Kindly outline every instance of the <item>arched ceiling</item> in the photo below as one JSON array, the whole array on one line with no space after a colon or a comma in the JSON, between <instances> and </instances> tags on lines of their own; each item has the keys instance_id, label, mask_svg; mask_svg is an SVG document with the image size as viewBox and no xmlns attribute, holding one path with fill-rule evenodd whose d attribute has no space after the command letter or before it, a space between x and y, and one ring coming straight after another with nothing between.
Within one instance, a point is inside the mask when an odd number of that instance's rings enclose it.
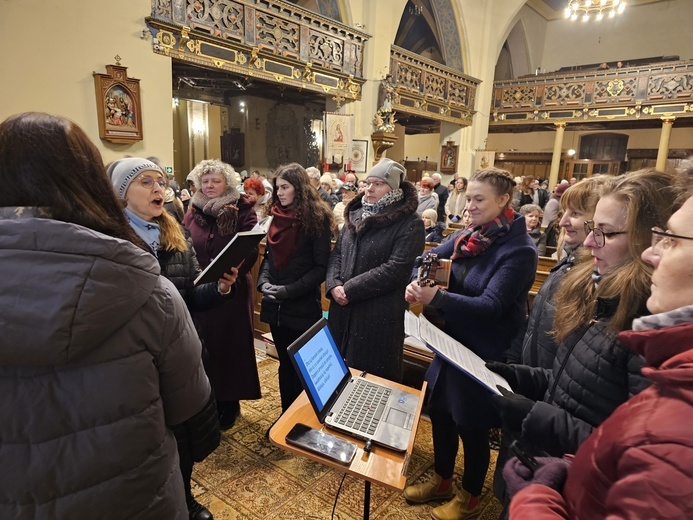
<instances>
[{"instance_id":1,"label":"arched ceiling","mask_svg":"<svg viewBox=\"0 0 693 520\"><path fill-rule=\"evenodd\" d=\"M436 21L433 8L429 0L408 0L402 15L394 43L397 46L442 64L445 64L442 49L443 45Z\"/></svg>"}]
</instances>

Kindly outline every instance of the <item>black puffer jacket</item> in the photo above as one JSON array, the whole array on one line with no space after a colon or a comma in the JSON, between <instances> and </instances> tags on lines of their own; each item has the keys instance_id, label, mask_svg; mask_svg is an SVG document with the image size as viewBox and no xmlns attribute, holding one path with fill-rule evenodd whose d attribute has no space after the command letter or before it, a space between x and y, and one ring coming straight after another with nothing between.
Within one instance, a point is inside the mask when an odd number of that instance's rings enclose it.
<instances>
[{"instance_id":1,"label":"black puffer jacket","mask_svg":"<svg viewBox=\"0 0 693 520\"><path fill-rule=\"evenodd\" d=\"M416 214L418 199L415 187L406 180L402 185L404 199L389 206L379 213L363 219L362 196L351 200L345 210L345 223L330 257L326 282L326 293L331 299L330 290L342 285L349 303L343 307L332 300L329 312L330 329L349 366L392 380L400 380L402 368L402 348L404 336L404 312L407 307L404 295L415 258L422 253L424 246L424 223Z\"/></svg>"},{"instance_id":2,"label":"black puffer jacket","mask_svg":"<svg viewBox=\"0 0 693 520\"><path fill-rule=\"evenodd\" d=\"M552 335L553 325L556 309L553 298L565 274L572 268L575 258L574 253L566 257L551 269L551 272L534 298L528 320L522 332L516 337L511 348L507 353L508 363L521 363L529 366L550 369L553 365L558 347Z\"/></svg>"},{"instance_id":3,"label":"black puffer jacket","mask_svg":"<svg viewBox=\"0 0 693 520\"><path fill-rule=\"evenodd\" d=\"M216 282L194 286L193 281L201 272L190 237L185 236L188 248L185 252L162 250L158 251L158 259L161 270L161 274L172 282L183 298L190 312L201 312L211 309L228 300L235 292L235 285L232 286L230 295L222 295L218 292Z\"/></svg>"},{"instance_id":4,"label":"black puffer jacket","mask_svg":"<svg viewBox=\"0 0 693 520\"><path fill-rule=\"evenodd\" d=\"M639 372L644 365L644 359L622 345L615 336L607 331L608 321L614 314L618 301L599 299L594 321L574 331L559 348L551 370L520 365L513 365L519 381L518 393L538 400L522 423L522 438L529 444L553 456L576 452L581 443L620 405L649 385L648 380Z\"/></svg>"},{"instance_id":5,"label":"black puffer jacket","mask_svg":"<svg viewBox=\"0 0 693 520\"><path fill-rule=\"evenodd\" d=\"M330 251L331 231L328 222L320 237L312 238L300 233L293 255L287 264L279 271L275 266L271 246L267 247L258 278L257 285L259 291L264 283L287 287L288 298L281 300L272 300L263 295L260 320L275 326L282 326L297 330L306 330L322 316L320 293L320 286L325 279Z\"/></svg>"}]
</instances>

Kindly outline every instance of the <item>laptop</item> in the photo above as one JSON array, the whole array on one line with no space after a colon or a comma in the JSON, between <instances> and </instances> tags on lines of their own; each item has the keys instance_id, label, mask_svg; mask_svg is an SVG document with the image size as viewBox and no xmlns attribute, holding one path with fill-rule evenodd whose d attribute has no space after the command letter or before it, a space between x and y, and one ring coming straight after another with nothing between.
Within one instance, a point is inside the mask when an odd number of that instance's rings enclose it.
<instances>
[{"instance_id":1,"label":"laptop","mask_svg":"<svg viewBox=\"0 0 693 520\"><path fill-rule=\"evenodd\" d=\"M340 353L329 329L327 320L322 318L300 337L288 348L288 352L318 419L328 427L397 451L406 451L410 440L420 396L397 389L393 386L376 383L364 377L353 377Z\"/></svg>"}]
</instances>

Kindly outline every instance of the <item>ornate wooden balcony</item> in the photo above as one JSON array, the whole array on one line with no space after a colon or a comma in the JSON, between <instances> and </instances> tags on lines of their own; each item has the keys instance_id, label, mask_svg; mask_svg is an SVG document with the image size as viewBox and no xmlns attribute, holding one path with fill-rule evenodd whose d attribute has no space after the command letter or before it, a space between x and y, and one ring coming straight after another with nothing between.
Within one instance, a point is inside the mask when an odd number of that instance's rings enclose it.
<instances>
[{"instance_id":1,"label":"ornate wooden balcony","mask_svg":"<svg viewBox=\"0 0 693 520\"><path fill-rule=\"evenodd\" d=\"M693 118L693 61L675 61L644 66L602 70L587 70L537 75L511 80L494 82L494 90L491 126L536 125L557 122L577 123L602 122L628 122L677 118Z\"/></svg>"},{"instance_id":2,"label":"ornate wooden balcony","mask_svg":"<svg viewBox=\"0 0 693 520\"><path fill-rule=\"evenodd\" d=\"M363 80L363 63L364 45L369 35L283 0L152 0L152 16L146 20L153 37L153 50L157 53L204 66L333 95L337 99L360 99Z\"/></svg>"},{"instance_id":3,"label":"ornate wooden balcony","mask_svg":"<svg viewBox=\"0 0 693 520\"><path fill-rule=\"evenodd\" d=\"M476 96L476 88L481 81L456 70L427 59L396 46L391 46L390 55L390 71L395 89L392 104L394 110L425 117L436 120L453 122L465 126L471 126Z\"/></svg>"}]
</instances>

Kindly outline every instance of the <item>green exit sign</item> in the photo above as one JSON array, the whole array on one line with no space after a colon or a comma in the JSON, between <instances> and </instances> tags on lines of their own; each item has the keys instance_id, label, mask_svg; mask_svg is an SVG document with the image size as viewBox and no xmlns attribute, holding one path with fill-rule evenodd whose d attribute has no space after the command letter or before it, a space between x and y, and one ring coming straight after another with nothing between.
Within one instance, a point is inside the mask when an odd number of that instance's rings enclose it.
<instances>
[{"instance_id":1,"label":"green exit sign","mask_svg":"<svg viewBox=\"0 0 693 520\"><path fill-rule=\"evenodd\" d=\"M165 168L165 172L168 174L173 174L173 167L167 166Z\"/></svg>"}]
</instances>

